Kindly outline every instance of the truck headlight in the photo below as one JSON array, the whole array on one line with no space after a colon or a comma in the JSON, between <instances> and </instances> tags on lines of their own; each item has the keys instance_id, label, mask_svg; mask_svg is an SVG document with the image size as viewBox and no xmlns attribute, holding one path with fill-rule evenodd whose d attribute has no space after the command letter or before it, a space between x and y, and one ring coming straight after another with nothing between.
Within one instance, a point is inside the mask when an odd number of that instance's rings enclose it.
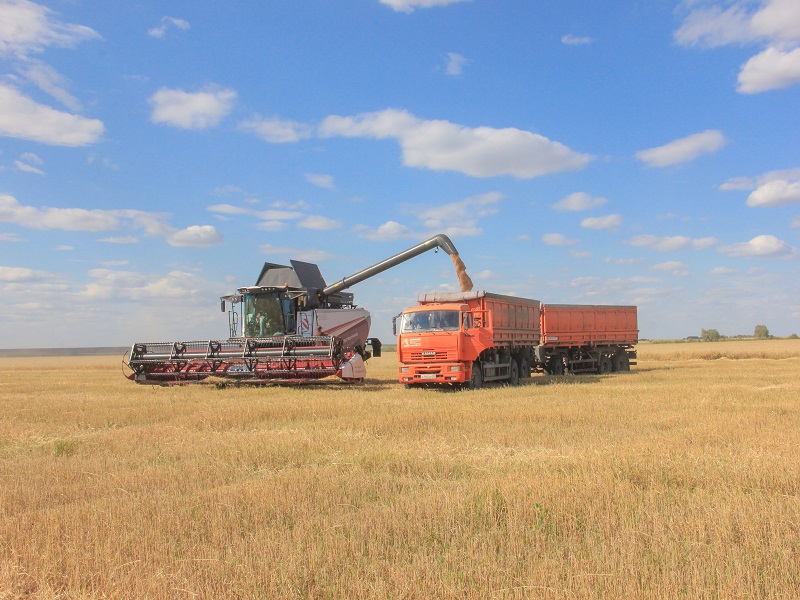
<instances>
[{"instance_id":1,"label":"truck headlight","mask_svg":"<svg viewBox=\"0 0 800 600\"><path fill-rule=\"evenodd\" d=\"M450 367L450 371L459 371L460 369L460 365L451 365Z\"/></svg>"},{"instance_id":2,"label":"truck headlight","mask_svg":"<svg viewBox=\"0 0 800 600\"><path fill-rule=\"evenodd\" d=\"M408 367L401 367L400 370L401 373L408 373L409 369Z\"/></svg>"}]
</instances>

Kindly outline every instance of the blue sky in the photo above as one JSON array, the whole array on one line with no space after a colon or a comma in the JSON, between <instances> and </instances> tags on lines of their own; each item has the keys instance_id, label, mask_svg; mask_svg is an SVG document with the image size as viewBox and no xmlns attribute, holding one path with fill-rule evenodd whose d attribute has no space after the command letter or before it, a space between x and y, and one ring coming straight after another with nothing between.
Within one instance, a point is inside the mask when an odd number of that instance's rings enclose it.
<instances>
[{"instance_id":1,"label":"blue sky","mask_svg":"<svg viewBox=\"0 0 800 600\"><path fill-rule=\"evenodd\" d=\"M187 1L114 3L84 0L0 1L0 347L115 346L150 340L225 338L228 320L219 310L218 297L254 283L264 261L286 263L291 258L318 263L329 284L441 232L451 236L477 288L558 303L637 304L644 338L685 337L713 327L725 335L750 333L763 322L775 336L800 332L800 4L796 0L704 1L371 0L222 3ZM391 343L391 318L425 291L458 289L454 269L446 254L431 252L352 288L358 304L372 311L374 334Z\"/></svg>"}]
</instances>

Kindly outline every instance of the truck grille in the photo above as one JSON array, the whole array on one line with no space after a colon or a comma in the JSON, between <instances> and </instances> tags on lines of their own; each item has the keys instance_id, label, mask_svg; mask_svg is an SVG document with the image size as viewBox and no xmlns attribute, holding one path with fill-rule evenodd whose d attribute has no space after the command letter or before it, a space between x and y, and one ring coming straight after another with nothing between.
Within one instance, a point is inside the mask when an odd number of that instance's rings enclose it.
<instances>
[{"instance_id":1,"label":"truck grille","mask_svg":"<svg viewBox=\"0 0 800 600\"><path fill-rule=\"evenodd\" d=\"M448 359L448 352L444 351L415 351L411 353L411 361L444 361Z\"/></svg>"}]
</instances>

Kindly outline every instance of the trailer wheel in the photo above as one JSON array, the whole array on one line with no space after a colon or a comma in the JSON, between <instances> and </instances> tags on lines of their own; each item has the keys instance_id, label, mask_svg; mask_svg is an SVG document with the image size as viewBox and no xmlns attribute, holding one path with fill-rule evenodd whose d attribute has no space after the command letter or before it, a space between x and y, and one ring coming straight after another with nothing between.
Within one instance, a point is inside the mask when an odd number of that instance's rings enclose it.
<instances>
[{"instance_id":1,"label":"trailer wheel","mask_svg":"<svg viewBox=\"0 0 800 600\"><path fill-rule=\"evenodd\" d=\"M615 355L612 359L612 363L613 371L618 372L626 372L630 371L630 362L626 352L621 352Z\"/></svg>"},{"instance_id":2,"label":"trailer wheel","mask_svg":"<svg viewBox=\"0 0 800 600\"><path fill-rule=\"evenodd\" d=\"M548 362L547 371L552 375L563 375L565 370L563 360L560 356L553 356Z\"/></svg>"},{"instance_id":3,"label":"trailer wheel","mask_svg":"<svg viewBox=\"0 0 800 600\"><path fill-rule=\"evenodd\" d=\"M531 374L530 370L530 366L527 359L523 357L519 362L519 371L520 379L525 379L530 378Z\"/></svg>"},{"instance_id":4,"label":"trailer wheel","mask_svg":"<svg viewBox=\"0 0 800 600\"><path fill-rule=\"evenodd\" d=\"M512 386L518 386L520 381L520 377L519 366L516 360L512 359L510 364L509 371L509 384Z\"/></svg>"},{"instance_id":5,"label":"trailer wheel","mask_svg":"<svg viewBox=\"0 0 800 600\"><path fill-rule=\"evenodd\" d=\"M470 381L466 384L469 389L477 389L481 388L483 381L481 366L478 362L474 362L472 366L472 372Z\"/></svg>"},{"instance_id":6,"label":"trailer wheel","mask_svg":"<svg viewBox=\"0 0 800 600\"><path fill-rule=\"evenodd\" d=\"M612 363L610 358L606 355L602 355L598 362L597 372L600 374L606 374L611 373L612 369Z\"/></svg>"}]
</instances>

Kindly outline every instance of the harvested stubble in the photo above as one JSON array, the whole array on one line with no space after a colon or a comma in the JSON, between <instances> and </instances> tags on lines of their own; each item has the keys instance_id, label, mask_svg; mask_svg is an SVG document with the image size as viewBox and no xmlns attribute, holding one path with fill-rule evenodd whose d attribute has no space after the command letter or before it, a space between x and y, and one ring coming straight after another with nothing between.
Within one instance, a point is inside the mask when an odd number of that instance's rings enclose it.
<instances>
[{"instance_id":1,"label":"harvested stubble","mask_svg":"<svg viewBox=\"0 0 800 600\"><path fill-rule=\"evenodd\" d=\"M396 382L394 354L371 360L366 384L221 390L211 387L145 388L123 380L113 359L54 359L32 370L22 361L0 360L0 597L325 597L329 598L530 597L800 597L800 474L795 450L800 446L800 343L792 358L740 361L644 360L628 375L532 378L527 385L460 392L405 390Z\"/></svg>"}]
</instances>

